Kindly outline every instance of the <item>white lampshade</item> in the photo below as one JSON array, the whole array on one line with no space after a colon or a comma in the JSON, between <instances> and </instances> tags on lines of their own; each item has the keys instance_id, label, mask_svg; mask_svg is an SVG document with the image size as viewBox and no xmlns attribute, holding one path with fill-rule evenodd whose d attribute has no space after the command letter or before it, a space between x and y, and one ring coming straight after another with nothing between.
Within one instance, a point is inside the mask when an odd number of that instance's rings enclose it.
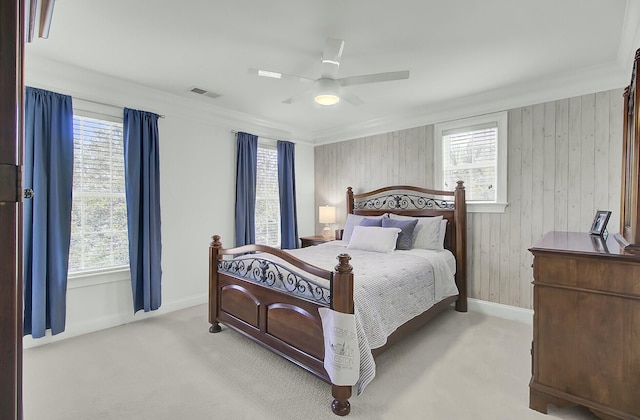
<instances>
[{"instance_id":1,"label":"white lampshade","mask_svg":"<svg viewBox=\"0 0 640 420\"><path fill-rule=\"evenodd\" d=\"M336 219L336 208L332 206L319 206L319 223L324 223L325 225L322 232L322 236L327 240L331 240L333 236L329 224L335 223Z\"/></svg>"},{"instance_id":2,"label":"white lampshade","mask_svg":"<svg viewBox=\"0 0 640 420\"><path fill-rule=\"evenodd\" d=\"M336 208L332 206L320 206L319 209L319 223L335 223L336 219Z\"/></svg>"}]
</instances>

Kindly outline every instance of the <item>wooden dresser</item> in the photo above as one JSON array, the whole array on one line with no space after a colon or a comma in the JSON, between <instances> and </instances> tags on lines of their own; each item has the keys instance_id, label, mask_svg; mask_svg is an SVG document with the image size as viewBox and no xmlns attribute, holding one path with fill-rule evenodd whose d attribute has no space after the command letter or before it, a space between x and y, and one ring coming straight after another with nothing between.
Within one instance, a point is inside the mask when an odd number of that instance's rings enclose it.
<instances>
[{"instance_id":1,"label":"wooden dresser","mask_svg":"<svg viewBox=\"0 0 640 420\"><path fill-rule=\"evenodd\" d=\"M534 254L533 274L534 280L534 314L532 356L532 378L530 382L530 408L546 414L548 403L558 406L577 405L585 406L602 418L640 419L640 255L625 254L616 240L611 237L607 240L584 233L562 232L549 232L529 250Z\"/></svg>"}]
</instances>

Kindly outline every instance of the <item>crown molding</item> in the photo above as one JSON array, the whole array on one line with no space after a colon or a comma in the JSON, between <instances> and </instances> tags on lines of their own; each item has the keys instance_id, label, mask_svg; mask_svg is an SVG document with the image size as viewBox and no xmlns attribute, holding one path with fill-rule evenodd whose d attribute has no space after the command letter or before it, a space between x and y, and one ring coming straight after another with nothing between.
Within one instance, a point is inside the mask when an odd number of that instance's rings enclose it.
<instances>
[{"instance_id":1,"label":"crown molding","mask_svg":"<svg viewBox=\"0 0 640 420\"><path fill-rule=\"evenodd\" d=\"M616 61L585 69L579 72L568 72L550 77L512 85L466 97L425 105L407 115L398 115L369 120L358 124L330 129L315 133L315 144L320 145L359 138L427 125L494 112L506 110L620 88L628 84L626 72Z\"/></svg>"}]
</instances>

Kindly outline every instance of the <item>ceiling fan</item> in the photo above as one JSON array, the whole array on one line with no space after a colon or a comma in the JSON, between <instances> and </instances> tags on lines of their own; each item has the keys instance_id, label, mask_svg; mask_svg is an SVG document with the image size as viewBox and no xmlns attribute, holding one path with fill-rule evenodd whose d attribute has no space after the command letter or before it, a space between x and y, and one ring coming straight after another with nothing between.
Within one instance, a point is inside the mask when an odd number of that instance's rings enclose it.
<instances>
[{"instance_id":1,"label":"ceiling fan","mask_svg":"<svg viewBox=\"0 0 640 420\"><path fill-rule=\"evenodd\" d=\"M344 40L332 38L327 38L321 62L321 75L319 79L314 79L272 71L260 69L249 69L249 73L264 77L292 80L308 83L313 83L315 86L282 102L290 104L308 94L310 90L315 90L314 97L315 102L321 105L336 105L342 98L355 105L359 105L364 102L358 97L342 88L348 86L374 83L397 80L408 79L410 74L409 70L380 73L337 78L337 76L344 47Z\"/></svg>"}]
</instances>

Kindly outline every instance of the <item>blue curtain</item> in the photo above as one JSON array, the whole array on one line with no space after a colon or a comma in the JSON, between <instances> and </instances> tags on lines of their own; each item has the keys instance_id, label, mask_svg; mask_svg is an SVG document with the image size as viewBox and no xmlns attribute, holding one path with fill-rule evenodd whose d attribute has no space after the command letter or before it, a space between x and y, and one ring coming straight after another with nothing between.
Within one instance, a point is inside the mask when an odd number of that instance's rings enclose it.
<instances>
[{"instance_id":1,"label":"blue curtain","mask_svg":"<svg viewBox=\"0 0 640 420\"><path fill-rule=\"evenodd\" d=\"M256 197L257 163L258 137L247 133L238 132L236 137L237 143L236 178L235 226L235 245L238 246L255 243L255 213Z\"/></svg>"},{"instance_id":2,"label":"blue curtain","mask_svg":"<svg viewBox=\"0 0 640 420\"><path fill-rule=\"evenodd\" d=\"M124 138L125 178L130 266L134 309L134 313L140 310L148 311L158 309L161 304L161 227L159 161L158 114L125 108L123 130Z\"/></svg>"},{"instance_id":3,"label":"blue curtain","mask_svg":"<svg viewBox=\"0 0 640 420\"><path fill-rule=\"evenodd\" d=\"M24 308L24 335L30 334L35 338L43 337L49 327L54 335L64 331L66 315L66 293L70 242L73 166L73 114L71 97L44 90L27 87L25 101L24 188L34 189L34 199L24 200L23 250Z\"/></svg>"},{"instance_id":4,"label":"blue curtain","mask_svg":"<svg viewBox=\"0 0 640 420\"><path fill-rule=\"evenodd\" d=\"M282 141L277 141L278 168L279 197L280 205L281 246L281 249L287 249L298 248L298 236L295 181L295 144L290 142Z\"/></svg>"}]
</instances>

